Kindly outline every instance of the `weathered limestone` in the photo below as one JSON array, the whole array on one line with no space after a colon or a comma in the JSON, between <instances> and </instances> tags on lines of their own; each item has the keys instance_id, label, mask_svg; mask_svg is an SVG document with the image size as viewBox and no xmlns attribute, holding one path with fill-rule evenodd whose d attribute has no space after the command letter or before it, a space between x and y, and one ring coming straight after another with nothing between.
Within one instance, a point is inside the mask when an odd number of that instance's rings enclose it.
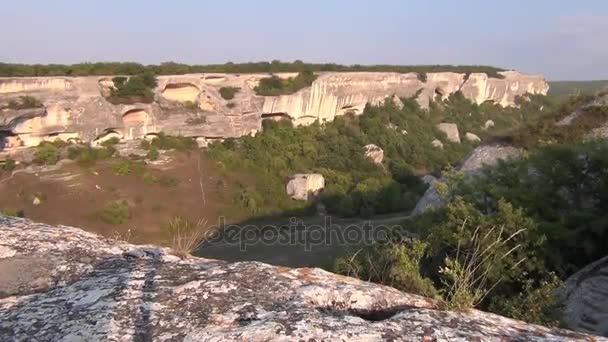
<instances>
[{"instance_id":1,"label":"weathered limestone","mask_svg":"<svg viewBox=\"0 0 608 342\"><path fill-rule=\"evenodd\" d=\"M324 189L325 185L325 181L323 175L319 174L295 174L290 180L287 185L286 188L287 195L296 200L308 201L316 196Z\"/></svg>"},{"instance_id":2,"label":"weathered limestone","mask_svg":"<svg viewBox=\"0 0 608 342\"><path fill-rule=\"evenodd\" d=\"M443 144L440 140L436 139L434 139L431 143L433 147L440 148L442 149L443 148Z\"/></svg>"},{"instance_id":3,"label":"weathered limestone","mask_svg":"<svg viewBox=\"0 0 608 342\"><path fill-rule=\"evenodd\" d=\"M483 73L472 73L462 86L460 90L466 98L470 99L475 103L480 104L486 101L492 101L499 104L504 107L513 105L517 95L523 95L527 93L534 94L547 94L549 88L548 84L542 76L538 75L527 75L514 71L498 72L505 77L502 79L488 77L488 75Z\"/></svg>"},{"instance_id":4,"label":"weathered limestone","mask_svg":"<svg viewBox=\"0 0 608 342\"><path fill-rule=\"evenodd\" d=\"M384 153L383 149L378 146L374 144L369 144L364 147L365 151L365 156L370 159L376 164L381 164L384 158Z\"/></svg>"},{"instance_id":5,"label":"weathered limestone","mask_svg":"<svg viewBox=\"0 0 608 342\"><path fill-rule=\"evenodd\" d=\"M488 100L495 101L505 106L513 105L515 97L527 93L546 94L547 84L541 76L529 76L512 71L504 73L505 79L491 78L484 74L473 74L467 79L465 74L451 73L428 73L424 82L417 74L358 72L336 73L321 73L311 86L290 95L267 97L257 96L253 89L266 74L235 75L231 74L196 74L158 77L158 86L155 90L155 101L149 104L113 105L106 100L113 86L112 77L54 77L0 78L0 108L11 100L23 95L33 96L44 104L44 108L29 110L1 110L0 115L0 131L6 131L13 137L11 143L3 142L4 147L18 145L25 147L33 146L53 135L66 134L75 139L91 142L110 131L118 133L125 139L139 139L150 133L163 132L205 138L226 138L237 137L261 130L261 119L275 115L291 120L296 125L309 125L315 122L328 122L340 115L362 113L366 104L378 104L388 99L402 107L399 97L410 97L418 94L418 102L424 107L437 97L446 98L457 91L462 91L464 96L479 103ZM241 88L234 99L227 101L220 97L219 88L228 86ZM292 73L276 74L283 78L296 76ZM133 120L135 111L140 111L139 119ZM206 120L192 120L205 115Z\"/></svg>"},{"instance_id":6,"label":"weathered limestone","mask_svg":"<svg viewBox=\"0 0 608 342\"><path fill-rule=\"evenodd\" d=\"M479 146L472 151L464 160L461 164L459 170L465 172L474 172L485 166L493 166L497 164L499 160L515 159L520 157L523 151L521 149L507 145L493 144L495 145L487 145Z\"/></svg>"},{"instance_id":7,"label":"weathered limestone","mask_svg":"<svg viewBox=\"0 0 608 342\"><path fill-rule=\"evenodd\" d=\"M559 290L557 294L558 302L564 306L562 318L567 327L580 331L588 332L597 335L608 336L608 257L604 257L582 269L569 278Z\"/></svg>"},{"instance_id":8,"label":"weathered limestone","mask_svg":"<svg viewBox=\"0 0 608 342\"><path fill-rule=\"evenodd\" d=\"M468 141L473 142L480 142L481 140L481 138L475 134L470 132L467 132L465 135L465 137Z\"/></svg>"},{"instance_id":9,"label":"weathered limestone","mask_svg":"<svg viewBox=\"0 0 608 342\"><path fill-rule=\"evenodd\" d=\"M437 125L438 129L446 134L448 142L449 141L455 143L459 143L461 142L459 133L457 125L452 123L441 123Z\"/></svg>"},{"instance_id":10,"label":"weathered limestone","mask_svg":"<svg viewBox=\"0 0 608 342\"><path fill-rule=\"evenodd\" d=\"M603 338L557 329L550 329L475 310L465 313L441 311L433 300L400 292L395 289L337 275L318 269L292 269L253 262L230 263L198 258L180 259L165 249L152 246L138 246L109 240L75 228L40 224L22 219L0 217L0 341L260 341L342 341L383 341L608 341Z\"/></svg>"},{"instance_id":11,"label":"weathered limestone","mask_svg":"<svg viewBox=\"0 0 608 342\"><path fill-rule=\"evenodd\" d=\"M499 160L506 160L514 158L519 158L523 150L507 145L482 145L474 149L461 164L458 170L463 172L469 177L473 177L483 166L492 166L497 164ZM433 185L434 181L445 182L445 179L436 180L434 177L425 176L424 182L431 185L419 200L411 215L419 215L429 210L440 208L445 204L443 200Z\"/></svg>"}]
</instances>

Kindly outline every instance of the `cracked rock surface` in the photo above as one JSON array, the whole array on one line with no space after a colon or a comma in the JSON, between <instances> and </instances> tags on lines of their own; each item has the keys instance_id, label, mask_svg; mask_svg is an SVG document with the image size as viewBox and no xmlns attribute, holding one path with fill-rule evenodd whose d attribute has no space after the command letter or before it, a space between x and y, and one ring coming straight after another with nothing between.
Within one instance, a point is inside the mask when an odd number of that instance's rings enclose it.
<instances>
[{"instance_id":1,"label":"cracked rock surface","mask_svg":"<svg viewBox=\"0 0 608 342\"><path fill-rule=\"evenodd\" d=\"M197 258L181 259L170 254L169 250L151 246L137 246L110 240L75 228L34 223L26 219L0 217L0 341L292 341L380 341L590 341L590 336L563 330L549 329L474 310L467 313L440 311L432 300L400 292L395 289L337 275L318 269L290 269L254 262L233 263ZM596 336L592 341L607 341Z\"/></svg>"}]
</instances>

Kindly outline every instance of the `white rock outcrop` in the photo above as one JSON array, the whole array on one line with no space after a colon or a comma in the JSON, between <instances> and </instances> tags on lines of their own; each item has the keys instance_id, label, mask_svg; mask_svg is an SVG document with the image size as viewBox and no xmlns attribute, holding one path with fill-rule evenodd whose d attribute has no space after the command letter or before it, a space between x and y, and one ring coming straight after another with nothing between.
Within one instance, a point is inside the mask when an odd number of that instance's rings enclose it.
<instances>
[{"instance_id":1,"label":"white rock outcrop","mask_svg":"<svg viewBox=\"0 0 608 342\"><path fill-rule=\"evenodd\" d=\"M461 142L459 133L457 125L452 123L441 123L437 125L437 129L438 129L446 134L448 142L449 141L455 143L459 143Z\"/></svg>"},{"instance_id":2,"label":"white rock outcrop","mask_svg":"<svg viewBox=\"0 0 608 342\"><path fill-rule=\"evenodd\" d=\"M443 143L439 140L438 139L434 139L431 143L433 147L439 148L443 148Z\"/></svg>"},{"instance_id":3,"label":"white rock outcrop","mask_svg":"<svg viewBox=\"0 0 608 342\"><path fill-rule=\"evenodd\" d=\"M369 144L364 147L365 152L365 156L370 159L376 164L381 164L384 158L384 150L378 146L374 144Z\"/></svg>"},{"instance_id":4,"label":"white rock outcrop","mask_svg":"<svg viewBox=\"0 0 608 342\"><path fill-rule=\"evenodd\" d=\"M608 257L604 257L579 271L570 277L557 292L557 297L558 303L564 306L562 319L568 328L604 336L608 336Z\"/></svg>"},{"instance_id":5,"label":"white rock outcrop","mask_svg":"<svg viewBox=\"0 0 608 342\"><path fill-rule=\"evenodd\" d=\"M467 132L465 135L465 137L468 141L473 142L480 142L481 140L481 138L475 134L471 133L472 132Z\"/></svg>"},{"instance_id":6,"label":"white rock outcrop","mask_svg":"<svg viewBox=\"0 0 608 342\"><path fill-rule=\"evenodd\" d=\"M354 341L377 341L384 340L407 341L607 341L603 338L565 330L546 328L475 310L464 313L439 310L437 301L401 292L396 289L334 274L318 269L293 269L254 262L228 262L198 258L179 259L167 249L151 246L137 246L110 240L76 228L45 225L26 220L0 217L0 341Z\"/></svg>"},{"instance_id":7,"label":"white rock outcrop","mask_svg":"<svg viewBox=\"0 0 608 342\"><path fill-rule=\"evenodd\" d=\"M325 180L322 174L309 173L305 174L294 174L286 186L286 192L292 199L306 201L310 200L319 195L321 191L325 188Z\"/></svg>"}]
</instances>

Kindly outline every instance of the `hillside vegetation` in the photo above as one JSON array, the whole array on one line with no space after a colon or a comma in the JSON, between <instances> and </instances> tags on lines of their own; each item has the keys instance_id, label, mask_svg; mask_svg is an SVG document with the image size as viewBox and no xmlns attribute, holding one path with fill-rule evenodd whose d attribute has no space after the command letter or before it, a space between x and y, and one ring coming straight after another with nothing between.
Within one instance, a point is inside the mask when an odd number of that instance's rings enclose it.
<instances>
[{"instance_id":1,"label":"hillside vegetation","mask_svg":"<svg viewBox=\"0 0 608 342\"><path fill-rule=\"evenodd\" d=\"M359 116L347 115L327 124L295 128L288 122L264 121L264 131L256 136L229 140L209 147L209 154L228 172L241 172L247 169L249 174L254 175L257 183L257 187L243 188L236 196L238 205L256 215L269 214L310 209L307 204L289 200L285 194L285 185L288 178L296 172L319 172L325 177L327 186L321 199L329 213L345 216L369 216L377 214L411 210L426 188L419 180L418 175L439 171L447 165L456 165L475 145L463 139L461 144L449 143L442 132L435 127L440 122L457 123L462 136L468 131L485 138L492 133L482 128L487 120L494 120L496 131L522 126L542 113L540 107L550 111L551 105L544 97L532 96L527 100L519 100L520 108L505 108L489 103L475 105L458 93L445 100L433 104L429 111L422 110L413 99L403 99L405 106L401 110L390 100L380 106L367 106L363 114ZM363 155L366 144L376 144L384 150L385 159L381 165L377 165ZM444 148L433 147L431 143L435 139L443 140Z\"/></svg>"},{"instance_id":2,"label":"hillside vegetation","mask_svg":"<svg viewBox=\"0 0 608 342\"><path fill-rule=\"evenodd\" d=\"M493 77L502 77L497 73L504 70L493 66L472 65L342 65L331 63L306 63L301 61L285 62L276 60L269 62L231 63L207 65L191 65L168 62L157 65L144 65L136 63L117 63L113 62L97 63L82 63L69 65L55 64L44 65L40 64L29 65L25 64L18 64L0 63L0 77L48 76L85 76L94 75L98 76L117 75L136 75L148 72L160 75L174 75L194 73L267 73L290 72L301 72L307 70L315 72L324 71L367 71L407 73L412 72L423 74L431 72L451 72L470 73L481 72L486 73Z\"/></svg>"}]
</instances>

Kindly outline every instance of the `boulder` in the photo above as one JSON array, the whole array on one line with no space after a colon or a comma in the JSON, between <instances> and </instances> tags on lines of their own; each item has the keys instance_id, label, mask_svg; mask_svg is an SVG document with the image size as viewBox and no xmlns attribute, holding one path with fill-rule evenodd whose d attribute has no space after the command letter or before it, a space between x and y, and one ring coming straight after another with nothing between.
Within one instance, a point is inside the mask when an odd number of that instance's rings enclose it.
<instances>
[{"instance_id":1,"label":"boulder","mask_svg":"<svg viewBox=\"0 0 608 342\"><path fill-rule=\"evenodd\" d=\"M465 137L468 141L473 142L481 142L481 139L476 135L472 133L468 132L465 135Z\"/></svg>"},{"instance_id":2,"label":"boulder","mask_svg":"<svg viewBox=\"0 0 608 342\"><path fill-rule=\"evenodd\" d=\"M607 341L602 338L569 331L542 327L475 310L456 312L440 310L437 301L398 291L393 288L333 274L320 269L293 269L254 262L231 263L194 257L183 259L174 255L166 248L133 245L109 239L71 227L46 225L23 219L0 217L0 341L314 341L378 341L382 340L427 341Z\"/></svg>"},{"instance_id":3,"label":"boulder","mask_svg":"<svg viewBox=\"0 0 608 342\"><path fill-rule=\"evenodd\" d=\"M296 200L308 201L319 195L325 186L325 181L323 175L319 174L310 173L306 174L295 174L289 181L286 187L287 195Z\"/></svg>"},{"instance_id":4,"label":"boulder","mask_svg":"<svg viewBox=\"0 0 608 342\"><path fill-rule=\"evenodd\" d=\"M435 177L429 176L431 177L424 176L428 178L422 180L427 184L429 184L429 187L423 195L418 201L414 209L411 214L413 216L417 216L424 213L424 212L442 207L444 205L444 201L439 194L436 189L434 185L434 181L439 181Z\"/></svg>"},{"instance_id":5,"label":"boulder","mask_svg":"<svg viewBox=\"0 0 608 342\"><path fill-rule=\"evenodd\" d=\"M438 129L446 134L448 141L455 143L459 143L461 142L457 125L452 123L441 123L437 125Z\"/></svg>"},{"instance_id":6,"label":"boulder","mask_svg":"<svg viewBox=\"0 0 608 342\"><path fill-rule=\"evenodd\" d=\"M496 125L495 124L493 120L487 120L484 125L484 129L487 129L492 128Z\"/></svg>"},{"instance_id":7,"label":"boulder","mask_svg":"<svg viewBox=\"0 0 608 342\"><path fill-rule=\"evenodd\" d=\"M383 160L384 156L384 152L383 149L378 146L374 144L369 144L364 147L365 151L365 155L366 157L371 159L375 164L381 164Z\"/></svg>"},{"instance_id":8,"label":"boulder","mask_svg":"<svg viewBox=\"0 0 608 342\"><path fill-rule=\"evenodd\" d=\"M608 336L608 256L589 265L576 273L566 280L563 285L556 293L556 297L559 304L563 307L562 314L562 320L567 327L574 330L581 331L604 336Z\"/></svg>"},{"instance_id":9,"label":"boulder","mask_svg":"<svg viewBox=\"0 0 608 342\"><path fill-rule=\"evenodd\" d=\"M470 173L477 171L485 165L490 166L496 165L499 160L507 160L513 158L519 158L523 151L515 147L508 145L501 145L498 144L494 145L489 145L479 146L472 151L464 160L458 170Z\"/></svg>"},{"instance_id":10,"label":"boulder","mask_svg":"<svg viewBox=\"0 0 608 342\"><path fill-rule=\"evenodd\" d=\"M432 146L439 148L443 148L443 144L440 140L436 139L431 142Z\"/></svg>"}]
</instances>

